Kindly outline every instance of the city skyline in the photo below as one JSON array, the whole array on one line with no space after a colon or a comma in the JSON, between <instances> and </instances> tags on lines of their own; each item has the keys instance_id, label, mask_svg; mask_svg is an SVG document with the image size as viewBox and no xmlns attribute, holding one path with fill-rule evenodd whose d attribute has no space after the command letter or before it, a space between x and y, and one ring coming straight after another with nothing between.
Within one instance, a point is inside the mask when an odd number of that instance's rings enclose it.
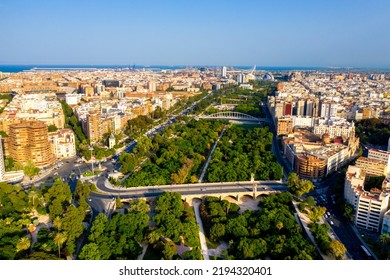
<instances>
[{"instance_id":1,"label":"city skyline","mask_svg":"<svg viewBox=\"0 0 390 280\"><path fill-rule=\"evenodd\" d=\"M374 6L362 1L344 1L340 3L335 1L319 2L301 1L277 3L250 1L244 4L233 1L200 1L183 3L174 1L160 3L156 1L129 3L122 1L113 1L108 5L102 1L86 1L82 3L71 1L52 2L41 0L32 2L24 1L5 1L0 4L1 11L0 23L4 28L2 37L7 38L0 46L0 64L44 64L139 65L254 65L316 67L353 67L386 68L390 67L389 38L385 34L390 21L387 15L390 5L384 1L376 1Z\"/></svg>"}]
</instances>

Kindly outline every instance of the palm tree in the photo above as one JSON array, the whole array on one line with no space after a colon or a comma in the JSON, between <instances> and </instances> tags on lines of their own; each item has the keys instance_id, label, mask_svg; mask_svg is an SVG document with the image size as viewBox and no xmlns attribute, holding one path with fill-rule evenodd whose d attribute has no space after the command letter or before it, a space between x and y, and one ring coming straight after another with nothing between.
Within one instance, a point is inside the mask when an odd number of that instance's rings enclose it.
<instances>
[{"instance_id":1,"label":"palm tree","mask_svg":"<svg viewBox=\"0 0 390 280\"><path fill-rule=\"evenodd\" d=\"M16 251L17 253L21 251L23 251L29 249L31 244L31 240L27 237L23 237L19 239L16 245Z\"/></svg>"},{"instance_id":2,"label":"palm tree","mask_svg":"<svg viewBox=\"0 0 390 280\"><path fill-rule=\"evenodd\" d=\"M62 221L60 217L59 216L55 217L55 218L53 222L53 226L57 229L58 233L61 229L62 225Z\"/></svg>"},{"instance_id":3,"label":"palm tree","mask_svg":"<svg viewBox=\"0 0 390 280\"><path fill-rule=\"evenodd\" d=\"M32 208L34 208L35 200L36 197L37 199L37 195L36 191L32 190L31 190L28 195L29 199L32 199Z\"/></svg>"},{"instance_id":4,"label":"palm tree","mask_svg":"<svg viewBox=\"0 0 390 280\"><path fill-rule=\"evenodd\" d=\"M59 257L60 259L60 252L62 244L67 240L67 237L65 233L57 233L54 238L54 240L58 248Z\"/></svg>"}]
</instances>

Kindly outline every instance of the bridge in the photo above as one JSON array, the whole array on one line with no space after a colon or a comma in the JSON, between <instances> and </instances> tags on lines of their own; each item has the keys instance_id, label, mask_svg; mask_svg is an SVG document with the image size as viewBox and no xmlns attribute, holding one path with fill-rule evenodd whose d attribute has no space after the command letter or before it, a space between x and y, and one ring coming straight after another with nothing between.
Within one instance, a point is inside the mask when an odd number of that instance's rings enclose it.
<instances>
[{"instance_id":1,"label":"bridge","mask_svg":"<svg viewBox=\"0 0 390 280\"><path fill-rule=\"evenodd\" d=\"M223 111L225 112L220 112L209 115L205 115L199 116L199 118L208 119L231 120L257 122L270 123L270 120L266 118L257 118L240 112L228 111Z\"/></svg>"},{"instance_id":2,"label":"bridge","mask_svg":"<svg viewBox=\"0 0 390 280\"><path fill-rule=\"evenodd\" d=\"M151 186L147 186L131 188L119 187L112 185L105 177L100 177L96 183L97 187L100 192L91 194L91 197L110 198L120 196L122 200L125 200L139 198L151 198L159 195L166 191L174 192L178 192L182 194L183 199L189 202L195 198L202 199L208 196L213 196L222 199L229 197L237 201L241 200L244 197L250 197L255 199L273 193L287 191L287 188L282 181L248 181L230 182L208 183L181 184L173 185ZM255 184L255 189L252 185Z\"/></svg>"}]
</instances>

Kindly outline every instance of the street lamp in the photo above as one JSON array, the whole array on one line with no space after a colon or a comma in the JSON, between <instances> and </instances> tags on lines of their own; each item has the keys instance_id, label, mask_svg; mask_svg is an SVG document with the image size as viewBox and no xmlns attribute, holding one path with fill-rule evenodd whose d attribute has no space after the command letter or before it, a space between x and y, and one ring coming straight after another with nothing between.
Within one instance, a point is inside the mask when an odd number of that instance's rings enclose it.
<instances>
[{"instance_id":1,"label":"street lamp","mask_svg":"<svg viewBox=\"0 0 390 280\"><path fill-rule=\"evenodd\" d=\"M89 149L91 151L91 155L92 167L92 175L94 175L94 173L93 161L92 154L93 148L91 145Z\"/></svg>"}]
</instances>

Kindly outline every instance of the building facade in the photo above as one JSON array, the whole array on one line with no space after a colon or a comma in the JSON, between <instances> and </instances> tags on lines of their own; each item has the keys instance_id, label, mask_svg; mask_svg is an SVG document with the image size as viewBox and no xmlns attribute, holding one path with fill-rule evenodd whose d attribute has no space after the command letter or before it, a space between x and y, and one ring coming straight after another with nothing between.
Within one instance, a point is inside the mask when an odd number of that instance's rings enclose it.
<instances>
[{"instance_id":1,"label":"building facade","mask_svg":"<svg viewBox=\"0 0 390 280\"><path fill-rule=\"evenodd\" d=\"M50 142L53 153L56 157L57 158L68 158L76 156L76 150L75 137L74 132L70 129L62 129L55 132L49 133L49 142Z\"/></svg>"},{"instance_id":2,"label":"building facade","mask_svg":"<svg viewBox=\"0 0 390 280\"><path fill-rule=\"evenodd\" d=\"M277 121L277 135L285 135L291 133L293 130L293 119L288 117L286 118L278 118Z\"/></svg>"},{"instance_id":3,"label":"building facade","mask_svg":"<svg viewBox=\"0 0 390 280\"><path fill-rule=\"evenodd\" d=\"M46 124L40 121L25 121L18 124L11 125L9 131L8 143L7 147L9 156L19 163L24 164L30 159L37 167L43 167L51 165L55 162L55 158L50 146L48 136L48 128Z\"/></svg>"},{"instance_id":4,"label":"building facade","mask_svg":"<svg viewBox=\"0 0 390 280\"><path fill-rule=\"evenodd\" d=\"M385 163L381 161L375 159L364 157L359 157L356 162L356 166L360 168L363 174L364 172L366 176L366 180L368 177L377 176L382 176L386 174L387 167Z\"/></svg>"},{"instance_id":5,"label":"building facade","mask_svg":"<svg viewBox=\"0 0 390 280\"><path fill-rule=\"evenodd\" d=\"M97 111L93 111L88 113L86 121L86 132L87 136L90 140L91 143L96 143L99 141L100 137L101 113Z\"/></svg>"},{"instance_id":6,"label":"building facade","mask_svg":"<svg viewBox=\"0 0 390 280\"><path fill-rule=\"evenodd\" d=\"M354 166L349 166L346 174L344 190L344 199L355 208L355 220L354 222L356 226L369 230L379 232L381 228L384 216L389 207L389 196L388 192L378 188L373 189L367 192L364 188L364 177L359 167Z\"/></svg>"},{"instance_id":7,"label":"building facade","mask_svg":"<svg viewBox=\"0 0 390 280\"><path fill-rule=\"evenodd\" d=\"M387 174L390 170L390 152L388 151L384 151L376 149L369 149L368 152L368 158L371 159L377 160L383 162L386 166L386 172Z\"/></svg>"},{"instance_id":8,"label":"building facade","mask_svg":"<svg viewBox=\"0 0 390 280\"><path fill-rule=\"evenodd\" d=\"M294 171L301 177L316 180L325 176L326 172L326 160L324 159L313 156L311 155L299 154L295 156L294 165Z\"/></svg>"}]
</instances>

